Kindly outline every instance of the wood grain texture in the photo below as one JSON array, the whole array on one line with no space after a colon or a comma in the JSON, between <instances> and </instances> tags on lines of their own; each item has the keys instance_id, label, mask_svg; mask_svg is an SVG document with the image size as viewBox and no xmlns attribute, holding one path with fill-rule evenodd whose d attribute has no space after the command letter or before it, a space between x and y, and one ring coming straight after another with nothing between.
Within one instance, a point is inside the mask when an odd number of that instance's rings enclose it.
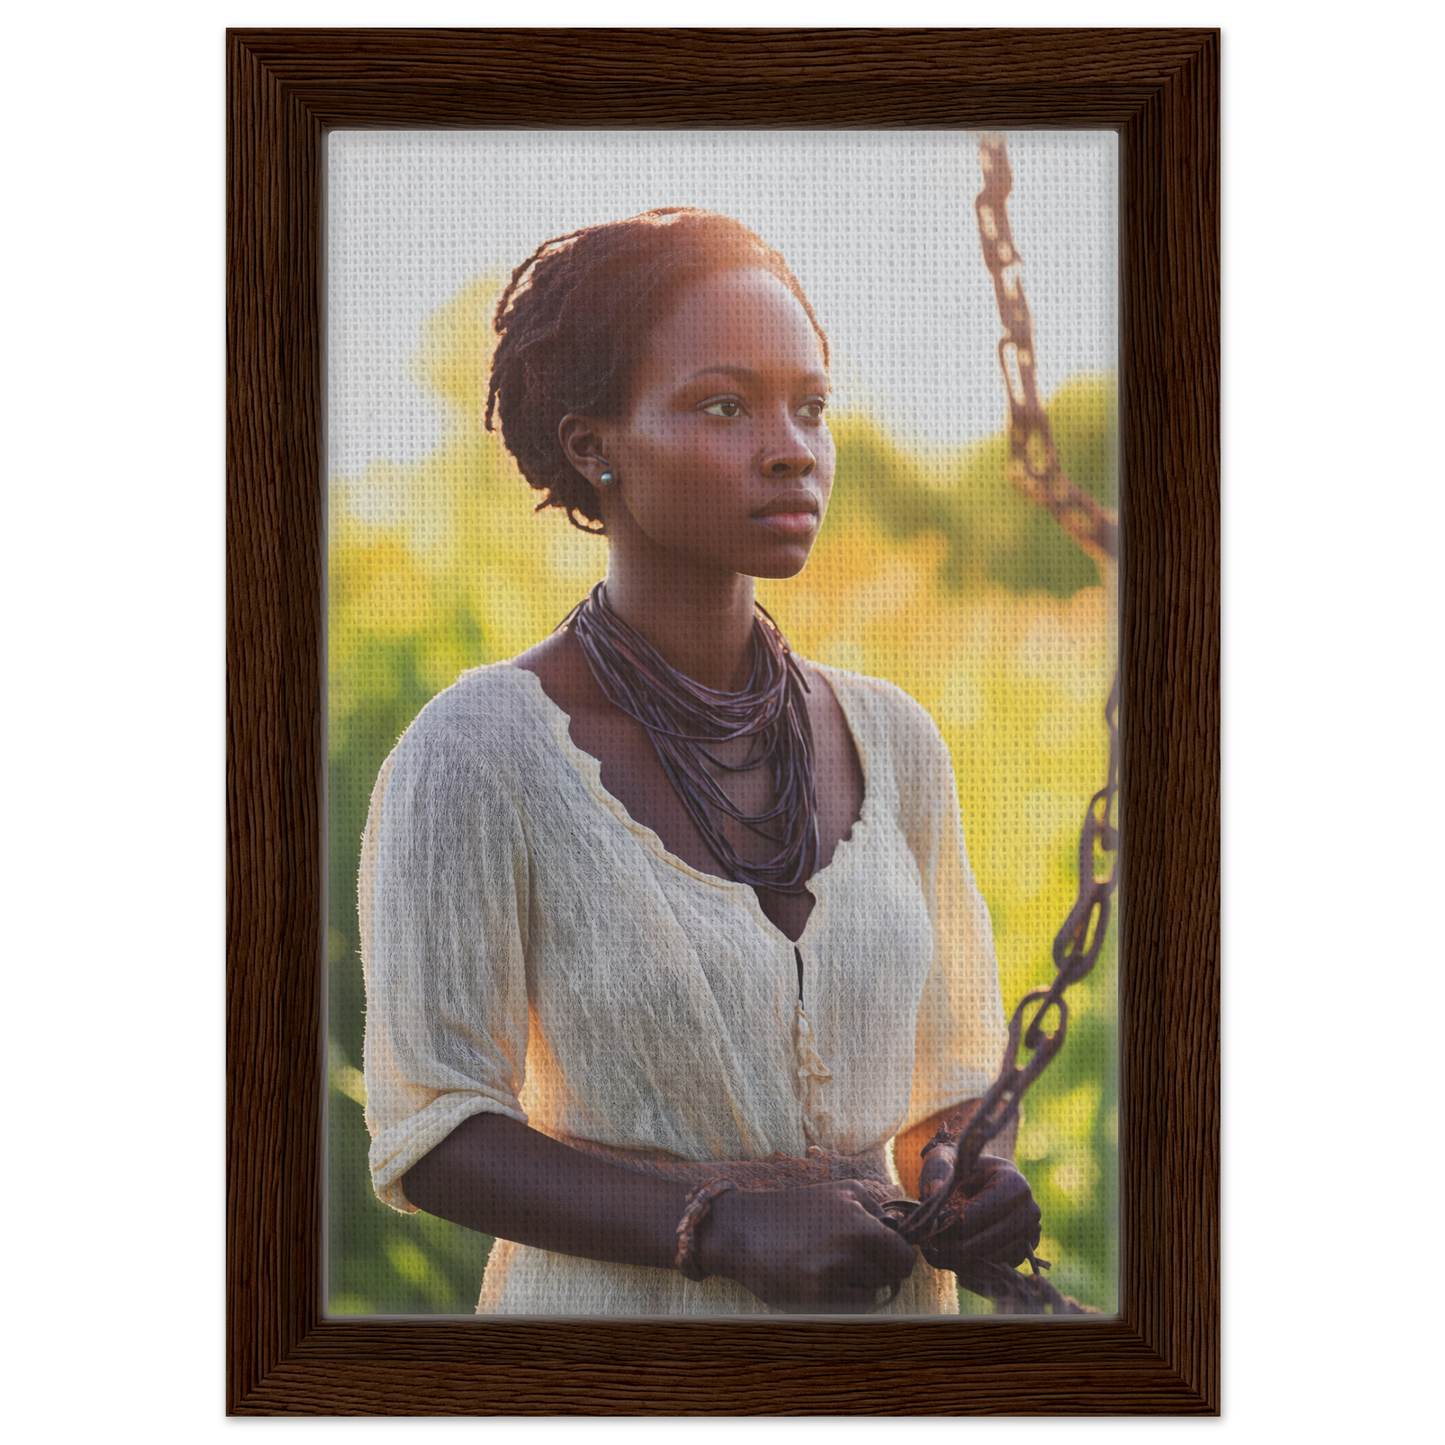
<instances>
[{"instance_id":1,"label":"wood grain texture","mask_svg":"<svg viewBox=\"0 0 1445 1445\"><path fill-rule=\"evenodd\" d=\"M1216 1414L1219 1408L1219 38L1216 30L458 31L236 30L228 33L228 741L228 1411L233 1414ZM321 144L330 127L1113 127L1121 141L1124 934L1121 958L1122 1309L1118 1319L693 1323L326 1320L321 1289L323 841L324 480L321 474Z\"/></svg>"}]
</instances>

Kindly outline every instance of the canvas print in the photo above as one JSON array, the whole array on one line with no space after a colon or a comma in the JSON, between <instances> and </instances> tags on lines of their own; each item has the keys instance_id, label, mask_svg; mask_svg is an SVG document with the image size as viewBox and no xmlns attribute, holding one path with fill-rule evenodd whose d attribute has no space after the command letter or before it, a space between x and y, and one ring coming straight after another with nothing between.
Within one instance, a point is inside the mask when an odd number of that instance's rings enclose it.
<instances>
[{"instance_id":1,"label":"canvas print","mask_svg":"<svg viewBox=\"0 0 1445 1445\"><path fill-rule=\"evenodd\" d=\"M338 132L327 138L328 1047L326 1297L331 1315L938 1318L1002 1313L1111 1315L1117 1308L1117 515L1118 149L1112 132Z\"/></svg>"}]
</instances>

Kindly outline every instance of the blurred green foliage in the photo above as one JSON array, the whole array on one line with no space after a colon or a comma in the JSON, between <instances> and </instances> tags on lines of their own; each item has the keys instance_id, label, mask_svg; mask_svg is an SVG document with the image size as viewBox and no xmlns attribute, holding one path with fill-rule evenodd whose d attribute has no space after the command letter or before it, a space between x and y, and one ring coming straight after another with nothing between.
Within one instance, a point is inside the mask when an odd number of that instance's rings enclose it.
<instances>
[{"instance_id":1,"label":"blurred green foliage","mask_svg":"<svg viewBox=\"0 0 1445 1445\"><path fill-rule=\"evenodd\" d=\"M861 414L833 418L839 471L827 522L808 569L792 582L759 584L759 595L802 655L895 681L931 710L952 750L972 863L993 918L1005 1005L1052 976L1050 942L1074 899L1078 824L1107 759L1102 709L1115 654L1113 590L1052 521L1015 493L1003 475L1003 435L956 455L909 454ZM364 1003L355 909L359 846L372 786L383 760L421 706L466 668L512 656L545 635L604 571L606 544L572 530L557 513L533 516L534 495L479 418L493 285L478 281L433 317L417 366L420 376L455 409L450 432L438 450L407 468L381 464L330 485L328 613L329 745L329 1301L333 1314L472 1314L490 1240L422 1214L400 1215L375 1199L368 1179L361 1068ZM1112 932L1095 973L1072 992L1068 1044L1029 1094L1016 1157L1044 1211L1042 1255L1058 1288L1110 1313L1117 1308L1117 1051L1116 960ZM1110 377L1077 377L1053 397L1048 411L1065 468L1093 496L1116 502L1115 391ZM963 1292L965 1311L990 1308Z\"/></svg>"}]
</instances>

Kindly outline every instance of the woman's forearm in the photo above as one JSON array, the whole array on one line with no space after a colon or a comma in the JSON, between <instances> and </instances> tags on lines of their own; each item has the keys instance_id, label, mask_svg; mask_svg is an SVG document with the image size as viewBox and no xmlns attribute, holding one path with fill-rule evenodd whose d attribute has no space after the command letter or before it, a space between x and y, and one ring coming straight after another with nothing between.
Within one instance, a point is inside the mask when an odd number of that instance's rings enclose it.
<instances>
[{"instance_id":1,"label":"woman's forearm","mask_svg":"<svg viewBox=\"0 0 1445 1445\"><path fill-rule=\"evenodd\" d=\"M680 1224L690 1185L636 1173L577 1151L502 1115L478 1115L464 1122L404 1176L403 1190L420 1209L474 1230L545 1250L607 1262L675 1268ZM702 1274L731 1277L772 1307L790 1311L865 1312L876 1305L879 1291L895 1286L914 1268L914 1249L884 1222L880 1207L862 1182L841 1180L777 1190L731 1190L718 1196L695 1234L694 1262Z\"/></svg>"},{"instance_id":2,"label":"woman's forearm","mask_svg":"<svg viewBox=\"0 0 1445 1445\"><path fill-rule=\"evenodd\" d=\"M422 1210L474 1230L554 1252L617 1263L672 1267L677 1249L676 1228L686 1204L688 1185L639 1174L581 1153L506 1116L485 1113L466 1120L407 1173L402 1184L408 1198Z\"/></svg>"}]
</instances>

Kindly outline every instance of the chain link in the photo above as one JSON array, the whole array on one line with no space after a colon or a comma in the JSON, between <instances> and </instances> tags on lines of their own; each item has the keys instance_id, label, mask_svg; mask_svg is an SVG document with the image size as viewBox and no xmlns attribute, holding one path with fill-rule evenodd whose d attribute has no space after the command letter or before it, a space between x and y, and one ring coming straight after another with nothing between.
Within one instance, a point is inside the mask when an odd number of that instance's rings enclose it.
<instances>
[{"instance_id":1,"label":"chain link","mask_svg":"<svg viewBox=\"0 0 1445 1445\"><path fill-rule=\"evenodd\" d=\"M1009 480L1029 499L1046 508L1083 549L1096 560L1118 556L1117 516L1078 487L1065 473L1059 461L1047 415L1037 393L1033 323L1021 280L1021 259L1013 240L1006 204L1012 188L1012 173L1004 137L988 131L978 137L984 184L975 202L979 237L1004 330L997 349L1009 400Z\"/></svg>"},{"instance_id":2,"label":"chain link","mask_svg":"<svg viewBox=\"0 0 1445 1445\"><path fill-rule=\"evenodd\" d=\"M1104 712L1109 742L1106 783L1090 800L1081 829L1078 854L1079 888L1076 901L1053 943L1056 976L1050 986L1029 991L1014 1010L999 1074L965 1125L957 1115L941 1128L924 1152L941 1143L958 1144L953 1174L926 1202L899 1201L887 1207L902 1235L914 1244L940 1233L957 1219L948 1201L959 1184L969 1179L987 1143L1016 1120L1023 1095L1063 1047L1069 1018L1064 992L1091 972L1103 947L1118 881L1119 677L1117 666ZM1063 470L1036 386L1032 320L1020 278L1021 261L1012 239L1006 204L1013 182L1004 137L986 132L978 137L984 182L975 204L979 234L1005 332L997 349L1009 396L1009 479L1027 498L1046 508L1083 549L1102 566L1118 556L1117 516L1080 489ZM1029 1252L1029 1276L1000 1264L979 1263L977 1284L984 1284L1002 1313L1096 1313L1061 1293L1038 1271L1049 1266Z\"/></svg>"}]
</instances>

